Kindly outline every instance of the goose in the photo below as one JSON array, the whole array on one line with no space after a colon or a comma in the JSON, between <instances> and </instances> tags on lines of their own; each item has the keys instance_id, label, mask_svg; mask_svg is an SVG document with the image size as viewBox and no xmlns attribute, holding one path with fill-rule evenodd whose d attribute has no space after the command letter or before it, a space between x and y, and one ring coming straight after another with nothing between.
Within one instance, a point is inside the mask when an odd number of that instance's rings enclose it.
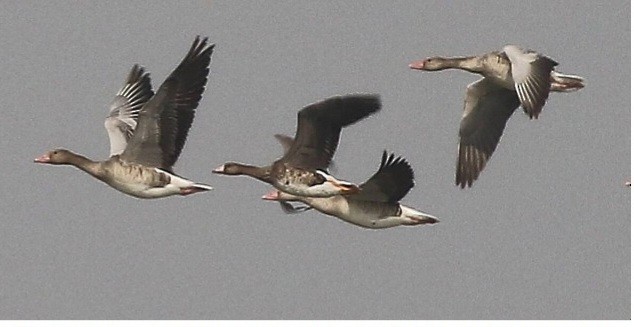
<instances>
[{"instance_id":1,"label":"goose","mask_svg":"<svg viewBox=\"0 0 634 327\"><path fill-rule=\"evenodd\" d=\"M247 175L269 184L286 193L302 196L325 197L342 194L351 194L359 192L359 187L350 182L339 180L326 171L334 154L339 141L341 129L358 121L380 110L381 106L380 96L373 94L352 94L341 96L336 96L308 105L299 111L297 127L295 137L282 142L287 149L282 157L268 166L260 167L234 162L228 162L214 169L213 173L232 176Z\"/></svg>"},{"instance_id":2,"label":"goose","mask_svg":"<svg viewBox=\"0 0 634 327\"><path fill-rule=\"evenodd\" d=\"M435 71L454 68L482 75L483 78L467 86L466 97L459 132L460 139L457 162L455 184L462 188L471 187L482 171L498 144L507 121L518 106L521 106L530 119L537 119L547 99L550 92L570 92L578 90L585 86L583 77L563 74L553 70L559 64L548 57L531 50L525 50L515 45L506 45L501 52L496 51L478 56L464 57L434 57L412 62L409 66L412 70Z\"/></svg>"},{"instance_id":3,"label":"goose","mask_svg":"<svg viewBox=\"0 0 634 327\"><path fill-rule=\"evenodd\" d=\"M178 194L187 195L212 190L211 186L192 182L175 174L172 168L181 152L207 81L214 44L208 45L207 38L196 37L188 53L179 65L163 83L155 94L152 91L149 74L140 65L134 65L121 89L116 95L110 106L110 112L104 124L109 136L110 144L110 158L104 161L95 161L65 149L55 149L35 159L35 163L58 165L72 165L82 170L119 191L138 198L159 198Z\"/></svg>"},{"instance_id":4,"label":"goose","mask_svg":"<svg viewBox=\"0 0 634 327\"><path fill-rule=\"evenodd\" d=\"M281 208L285 213L290 214L294 214L309 210L312 208L309 206L296 206L286 201L279 201ZM290 149L295 139L291 136L283 134L274 134L274 138L279 142L282 147L284 155ZM334 170L334 161L331 161L328 166L331 171Z\"/></svg>"},{"instance_id":5,"label":"goose","mask_svg":"<svg viewBox=\"0 0 634 327\"><path fill-rule=\"evenodd\" d=\"M282 192L278 190L272 190L261 198L270 201L294 201L301 202L325 214L339 218L347 222L364 228L377 229L388 228L403 225L407 226L438 223L438 218L399 203L414 185L414 175L411 167L406 160L384 151L379 169L370 179L360 186L360 193L345 195L338 195L326 198L298 196Z\"/></svg>"}]
</instances>

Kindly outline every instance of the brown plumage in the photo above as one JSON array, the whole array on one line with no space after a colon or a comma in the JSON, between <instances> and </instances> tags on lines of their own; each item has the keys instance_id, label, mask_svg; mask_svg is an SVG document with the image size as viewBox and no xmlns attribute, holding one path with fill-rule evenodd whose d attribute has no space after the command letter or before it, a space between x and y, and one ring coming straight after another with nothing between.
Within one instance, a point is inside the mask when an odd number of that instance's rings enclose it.
<instances>
[{"instance_id":1,"label":"brown plumage","mask_svg":"<svg viewBox=\"0 0 634 327\"><path fill-rule=\"evenodd\" d=\"M173 174L173 166L182 150L197 107L204 91L214 45L207 45L207 38L196 37L190 50L182 61L159 88L155 95L152 91L149 76L141 66L134 65L127 78L123 88L118 92L111 104L111 112L104 123L109 135L111 148L109 160L97 162L63 149L52 150L34 160L39 163L73 165L122 192L139 198L157 198L177 194L184 195L211 190L210 186L195 183Z\"/></svg>"},{"instance_id":2,"label":"brown plumage","mask_svg":"<svg viewBox=\"0 0 634 327\"><path fill-rule=\"evenodd\" d=\"M387 228L402 225L411 225L432 224L438 222L438 218L398 203L409 191L414 185L414 174L406 160L384 151L378 171L363 184L359 193L347 195L337 195L325 198L298 196L275 190L263 196L263 200L271 200L280 202L284 211L288 213L297 213L313 208L325 214L337 217L347 222L366 228ZM287 201L301 202L309 207L295 207Z\"/></svg>"},{"instance_id":3,"label":"brown plumage","mask_svg":"<svg viewBox=\"0 0 634 327\"><path fill-rule=\"evenodd\" d=\"M205 86L214 45L207 45L207 38L201 39L197 36L187 55L161 86L157 91L156 95L145 104L139 114L139 123L125 150L121 155L122 160L159 168L171 172L173 166L181 152L185 142Z\"/></svg>"},{"instance_id":4,"label":"brown plumage","mask_svg":"<svg viewBox=\"0 0 634 327\"><path fill-rule=\"evenodd\" d=\"M343 96L336 96L310 105L299 111L297 127L294 140L284 139L288 148L282 157L269 166L259 167L232 162L227 163L215 169L214 173L229 175L248 175L270 184L283 191L293 194L312 196L330 196L336 194L358 192L358 187L349 183L337 180L330 176L326 172L338 145L341 129L354 123L380 110L381 104L379 96L371 94L355 94Z\"/></svg>"},{"instance_id":5,"label":"brown plumage","mask_svg":"<svg viewBox=\"0 0 634 327\"><path fill-rule=\"evenodd\" d=\"M560 74L553 69L559 64L546 56L511 45L505 46L503 52L495 51L478 56L441 58L433 57L411 63L409 68L426 71L436 71L453 68L459 69L482 75L484 78L468 85L464 105L464 110L459 130L460 142L458 153L455 183L461 187L471 186L483 170L498 144L508 119L520 105L531 120L538 117L547 100L550 92L572 92L584 87L584 79L578 76Z\"/></svg>"}]
</instances>

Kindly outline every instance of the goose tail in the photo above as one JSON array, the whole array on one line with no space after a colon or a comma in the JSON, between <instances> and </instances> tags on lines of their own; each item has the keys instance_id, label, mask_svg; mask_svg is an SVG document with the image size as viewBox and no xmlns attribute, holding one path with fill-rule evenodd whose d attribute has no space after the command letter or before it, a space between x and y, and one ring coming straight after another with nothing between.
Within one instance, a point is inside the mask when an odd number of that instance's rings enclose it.
<instances>
[{"instance_id":1,"label":"goose tail","mask_svg":"<svg viewBox=\"0 0 634 327\"><path fill-rule=\"evenodd\" d=\"M412 222L408 225L432 224L438 223L439 222L438 218L432 215L418 211L418 210L401 205L402 216L408 218Z\"/></svg>"},{"instance_id":2,"label":"goose tail","mask_svg":"<svg viewBox=\"0 0 634 327\"><path fill-rule=\"evenodd\" d=\"M551 91L558 92L573 92L585 87L585 81L582 77L574 75L568 75L553 71L551 74Z\"/></svg>"},{"instance_id":3,"label":"goose tail","mask_svg":"<svg viewBox=\"0 0 634 327\"><path fill-rule=\"evenodd\" d=\"M213 189L211 186L204 184L195 183L189 186L180 188L180 195L184 196L196 193L209 191Z\"/></svg>"},{"instance_id":4,"label":"goose tail","mask_svg":"<svg viewBox=\"0 0 634 327\"><path fill-rule=\"evenodd\" d=\"M194 188L198 190L199 191L209 191L213 189L213 187L209 185L196 183L197 184L192 185L192 188Z\"/></svg>"}]
</instances>

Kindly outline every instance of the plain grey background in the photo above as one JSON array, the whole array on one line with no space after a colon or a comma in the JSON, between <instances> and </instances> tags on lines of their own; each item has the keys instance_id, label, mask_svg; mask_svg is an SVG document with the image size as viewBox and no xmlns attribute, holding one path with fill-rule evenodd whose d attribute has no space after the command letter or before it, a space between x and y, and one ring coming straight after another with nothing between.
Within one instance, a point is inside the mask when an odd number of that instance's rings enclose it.
<instances>
[{"instance_id":1,"label":"plain grey background","mask_svg":"<svg viewBox=\"0 0 634 327\"><path fill-rule=\"evenodd\" d=\"M0 4L2 124L0 130L2 211L0 222L0 319L253 319L630 319L630 190L622 185L630 176L630 1L502 1L198 1L194 2L88 1L4 1ZM405 156L415 169L417 185L402 202L441 218L440 224L375 231L362 229L316 212L285 216L276 204L259 200L271 187L248 177L213 176L210 170L229 160L258 164L268 164L282 153L272 134L295 132L296 112L305 105L333 95L353 92L380 92L384 106L380 113L345 130L335 157L338 177L363 183L377 169L383 148ZM148 68L155 89L184 56L196 34L207 35L216 45L209 83L175 172L196 181L213 184L214 190L205 194L144 201L121 194L75 168L34 165L31 159L55 147L64 147L96 159L106 159L109 147L103 123L109 103L134 62ZM411 61L433 55L474 55L500 49L506 44L516 44L543 52L559 62L559 71L585 76L588 87L573 94L552 94L538 121L531 121L519 110L511 118L497 151L472 189L461 190L453 185L458 128L466 86L480 77L461 71L425 73L408 70Z\"/></svg>"}]
</instances>

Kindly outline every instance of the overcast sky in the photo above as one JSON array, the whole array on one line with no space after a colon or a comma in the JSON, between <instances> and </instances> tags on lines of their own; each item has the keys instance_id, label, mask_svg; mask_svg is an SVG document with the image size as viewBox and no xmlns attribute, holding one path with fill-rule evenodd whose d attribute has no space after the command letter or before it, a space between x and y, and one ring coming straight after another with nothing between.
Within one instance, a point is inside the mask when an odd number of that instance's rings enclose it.
<instances>
[{"instance_id":1,"label":"overcast sky","mask_svg":"<svg viewBox=\"0 0 634 327\"><path fill-rule=\"evenodd\" d=\"M481 1L196 1L149 2L109 1L3 1L0 5L0 58L2 110L0 144L2 152L0 240L0 319L9 319L463 319L630 319L630 190L622 185L630 176L630 1ZM367 92L382 94L383 111L343 131L335 159L338 178L362 183L377 170L384 148L408 159L415 171L416 185L402 202L440 218L439 224L368 231L314 211L285 216L276 204L259 200L271 187L252 178L211 175L211 170L228 160L267 165L282 153L273 133L294 133L297 111L308 104L336 94ZM144 201L122 194L74 168L32 164L34 157L60 146L96 159L106 160L110 146L103 124L109 103L135 62L148 68L155 89L182 59L197 34L206 35L216 44L209 82L175 171L188 178L215 186L211 193ZM552 94L537 122L518 111L510 119L500 145L472 189L462 190L453 185L459 125L466 86L480 77L461 71L422 73L408 69L410 61L434 55L475 55L499 49L512 43L545 53L560 63L558 70L587 78L587 88L573 94Z\"/></svg>"}]
</instances>

